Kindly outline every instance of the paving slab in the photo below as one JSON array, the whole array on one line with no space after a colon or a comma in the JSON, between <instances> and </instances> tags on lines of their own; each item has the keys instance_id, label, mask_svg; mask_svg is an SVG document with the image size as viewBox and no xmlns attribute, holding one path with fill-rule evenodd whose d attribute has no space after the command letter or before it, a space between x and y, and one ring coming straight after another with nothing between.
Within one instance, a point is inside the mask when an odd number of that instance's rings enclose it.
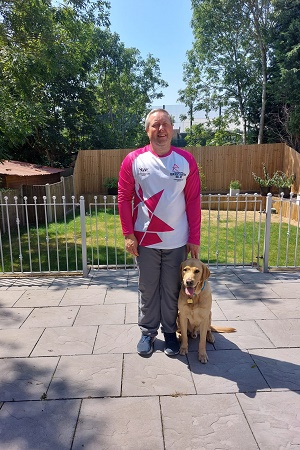
<instances>
[{"instance_id":1,"label":"paving slab","mask_svg":"<svg viewBox=\"0 0 300 450\"><path fill-rule=\"evenodd\" d=\"M45 357L43 358L12 358L0 359L0 383L1 387L0 392L0 401L13 401L36 400L40 400L43 395L47 390L56 367L58 363L58 357ZM0 436L0 443L1 441L1 434Z\"/></svg>"},{"instance_id":2,"label":"paving slab","mask_svg":"<svg viewBox=\"0 0 300 450\"><path fill-rule=\"evenodd\" d=\"M234 301L235 297L234 295L231 291L225 284L217 284L211 283L212 296L213 300L224 299L233 299Z\"/></svg>"},{"instance_id":3,"label":"paving slab","mask_svg":"<svg viewBox=\"0 0 300 450\"><path fill-rule=\"evenodd\" d=\"M79 326L77 327L54 327L45 329L39 341L33 350L30 356L48 356L67 355L90 354L92 353L93 348L97 331L97 326Z\"/></svg>"},{"instance_id":4,"label":"paving slab","mask_svg":"<svg viewBox=\"0 0 300 450\"><path fill-rule=\"evenodd\" d=\"M267 284L279 283L282 282L271 273L264 273L260 272L255 269L253 272L243 269L237 270L239 269L234 269L234 271L237 276L239 280L239 284L243 283L246 284L264 285ZM232 283L231 279L230 278L230 283Z\"/></svg>"},{"instance_id":5,"label":"paving slab","mask_svg":"<svg viewBox=\"0 0 300 450\"><path fill-rule=\"evenodd\" d=\"M141 450L164 450L161 420L160 415L159 397L129 397L127 398L115 398L89 399L83 400L73 445L72 450L81 450L84 448L91 450L108 449Z\"/></svg>"},{"instance_id":6,"label":"paving slab","mask_svg":"<svg viewBox=\"0 0 300 450\"><path fill-rule=\"evenodd\" d=\"M197 352L189 352L188 359L193 379L195 383L197 394L233 393L238 392L254 393L261 390L270 390L269 386L251 357L247 352L239 350L227 350L211 351L207 351L209 361L206 365L199 362Z\"/></svg>"},{"instance_id":7,"label":"paving slab","mask_svg":"<svg viewBox=\"0 0 300 450\"><path fill-rule=\"evenodd\" d=\"M21 326L25 321L27 318L31 313L33 309L29 308L6 308L2 307L4 308L0 308L0 329L17 328L21 327Z\"/></svg>"},{"instance_id":8,"label":"paving slab","mask_svg":"<svg viewBox=\"0 0 300 450\"><path fill-rule=\"evenodd\" d=\"M66 276L62 277L56 277L53 281L50 287L51 288L61 288L74 289L72 288L79 289L86 289L90 286L90 280L91 279L80 276L71 277L73 276Z\"/></svg>"},{"instance_id":9,"label":"paving slab","mask_svg":"<svg viewBox=\"0 0 300 450\"><path fill-rule=\"evenodd\" d=\"M300 403L300 397L299 392L259 392L254 398L250 398L243 394L237 394L238 400L244 412L251 429L260 449L264 450L285 449L296 449L300 448L300 423L299 419Z\"/></svg>"},{"instance_id":10,"label":"paving slab","mask_svg":"<svg viewBox=\"0 0 300 450\"><path fill-rule=\"evenodd\" d=\"M223 269L211 267L210 270L211 274L209 279L210 281L213 285L218 284L226 284L230 282L232 284L238 283L239 285L241 282L241 280L239 276L232 271L234 270L228 269Z\"/></svg>"},{"instance_id":11,"label":"paving slab","mask_svg":"<svg viewBox=\"0 0 300 450\"><path fill-rule=\"evenodd\" d=\"M0 431L1 447L6 450L70 450L80 407L80 400L72 400L45 401L31 402L8 402L3 405L0 411Z\"/></svg>"},{"instance_id":12,"label":"paving slab","mask_svg":"<svg viewBox=\"0 0 300 450\"><path fill-rule=\"evenodd\" d=\"M123 324L125 315L125 305L118 305L118 309L113 305L107 305L103 305L81 306L73 326L92 325L115 324Z\"/></svg>"},{"instance_id":13,"label":"paving slab","mask_svg":"<svg viewBox=\"0 0 300 450\"><path fill-rule=\"evenodd\" d=\"M138 292L137 287L133 287L129 288L127 287L122 289L120 288L114 288L108 289L106 295L105 300L105 304L110 304L129 303L133 303L137 304L138 300Z\"/></svg>"},{"instance_id":14,"label":"paving slab","mask_svg":"<svg viewBox=\"0 0 300 450\"><path fill-rule=\"evenodd\" d=\"M287 271L289 270L282 271L277 270L269 272L277 279L283 282L287 281L289 282L296 281L300 281L300 271L298 270L294 270Z\"/></svg>"},{"instance_id":15,"label":"paving slab","mask_svg":"<svg viewBox=\"0 0 300 450\"><path fill-rule=\"evenodd\" d=\"M0 330L0 357L16 357L14 358L23 357L27 357L31 354L33 349L36 345L40 338L43 332L43 328L33 329L29 329L24 328L20 329L14 329Z\"/></svg>"},{"instance_id":16,"label":"paving slab","mask_svg":"<svg viewBox=\"0 0 300 450\"><path fill-rule=\"evenodd\" d=\"M256 450L259 448L256 443L242 410L234 394L217 394L212 395L182 396L175 397L167 396L161 398L161 407L162 411L165 446L167 450L173 450L192 449L196 450L217 449L227 450L238 449Z\"/></svg>"},{"instance_id":17,"label":"paving slab","mask_svg":"<svg viewBox=\"0 0 300 450\"><path fill-rule=\"evenodd\" d=\"M294 318L300 318L300 303L299 299L282 298L284 299L269 300L271 299L264 299L263 302L268 308L278 319Z\"/></svg>"},{"instance_id":18,"label":"paving slab","mask_svg":"<svg viewBox=\"0 0 300 450\"><path fill-rule=\"evenodd\" d=\"M127 303L125 306L126 310L125 317L125 322L126 324L135 323L136 325L138 318L138 306L137 302L133 302L135 303Z\"/></svg>"},{"instance_id":19,"label":"paving slab","mask_svg":"<svg viewBox=\"0 0 300 450\"><path fill-rule=\"evenodd\" d=\"M136 352L137 343L140 338L140 330L136 324L126 324L124 325L102 325L99 329L96 340L93 353L95 354L106 353L131 353Z\"/></svg>"},{"instance_id":20,"label":"paving slab","mask_svg":"<svg viewBox=\"0 0 300 450\"><path fill-rule=\"evenodd\" d=\"M156 352L149 358L145 358L141 357L137 354L124 354L124 368L122 390L122 396L138 396L161 395L178 395L195 394L195 388L190 371L188 368L185 356L168 357L164 353Z\"/></svg>"},{"instance_id":21,"label":"paving slab","mask_svg":"<svg viewBox=\"0 0 300 450\"><path fill-rule=\"evenodd\" d=\"M48 327L61 326L63 327L72 326L72 325L79 310L79 306L74 307L69 306L67 307L50 307L34 308L31 313L26 319L22 325L22 327L27 328L36 328L41 327L43 328Z\"/></svg>"},{"instance_id":22,"label":"paving slab","mask_svg":"<svg viewBox=\"0 0 300 450\"><path fill-rule=\"evenodd\" d=\"M245 284L241 286L233 285L228 284L227 286L236 299L254 299L277 298L281 296L277 294L277 283L275 288L274 286L259 284L251 285Z\"/></svg>"},{"instance_id":23,"label":"paving slab","mask_svg":"<svg viewBox=\"0 0 300 450\"><path fill-rule=\"evenodd\" d=\"M275 349L256 349L255 351L251 351L251 356L255 362L261 373L273 391L276 390L292 390L299 391L300 395L300 348L277 348Z\"/></svg>"},{"instance_id":24,"label":"paving slab","mask_svg":"<svg viewBox=\"0 0 300 450\"><path fill-rule=\"evenodd\" d=\"M67 289L59 306L83 305L90 305L103 304L105 298L106 292L106 288L101 286L93 289L78 290L76 289Z\"/></svg>"},{"instance_id":25,"label":"paving slab","mask_svg":"<svg viewBox=\"0 0 300 450\"><path fill-rule=\"evenodd\" d=\"M272 286L271 289L280 297L285 299L292 298L296 299L300 299L300 294L299 283L295 283L291 282L289 283L285 283L277 284L276 286Z\"/></svg>"},{"instance_id":26,"label":"paving slab","mask_svg":"<svg viewBox=\"0 0 300 450\"><path fill-rule=\"evenodd\" d=\"M47 395L48 399L78 398L120 396L121 391L122 363L123 358L121 354L112 354L110 355L91 355L69 356L62 356L57 367L49 388Z\"/></svg>"},{"instance_id":27,"label":"paving slab","mask_svg":"<svg viewBox=\"0 0 300 450\"><path fill-rule=\"evenodd\" d=\"M276 319L276 316L267 305L260 300L238 299L234 302L230 300L218 299L217 303L221 310L227 320L240 320L263 319ZM268 304L272 305L274 301L269 299Z\"/></svg>"},{"instance_id":28,"label":"paving slab","mask_svg":"<svg viewBox=\"0 0 300 450\"><path fill-rule=\"evenodd\" d=\"M0 291L0 308L5 307L11 307L15 305L23 293L19 291L10 291L6 290L4 291Z\"/></svg>"},{"instance_id":29,"label":"paving slab","mask_svg":"<svg viewBox=\"0 0 300 450\"><path fill-rule=\"evenodd\" d=\"M10 288L10 290L16 290L33 289L38 290L48 288L50 287L54 280L53 276L49 278L39 277L21 277L19 278L14 278L12 284Z\"/></svg>"},{"instance_id":30,"label":"paving slab","mask_svg":"<svg viewBox=\"0 0 300 450\"><path fill-rule=\"evenodd\" d=\"M34 289L27 289L19 298L13 306L20 307L39 307L54 306L58 306L64 295L64 291L58 291L46 289L42 289L38 290ZM17 294L18 292L10 291L9 294Z\"/></svg>"},{"instance_id":31,"label":"paving slab","mask_svg":"<svg viewBox=\"0 0 300 450\"><path fill-rule=\"evenodd\" d=\"M269 320L258 320L257 323L273 344L277 347L300 347L300 319L279 319L275 321Z\"/></svg>"},{"instance_id":32,"label":"paving slab","mask_svg":"<svg viewBox=\"0 0 300 450\"><path fill-rule=\"evenodd\" d=\"M240 348L240 349L263 348L272 348L275 346L268 336L256 322L255 320L236 321L232 320L227 322L221 321L214 321L214 324L218 326L229 326L235 328L237 332L229 333L214 333L215 339L214 345L217 350L224 349L235 349ZM273 326L275 326L275 321L274 319Z\"/></svg>"},{"instance_id":33,"label":"paving slab","mask_svg":"<svg viewBox=\"0 0 300 450\"><path fill-rule=\"evenodd\" d=\"M213 301L212 304L212 321L221 320L226 320L226 317L219 305L218 301Z\"/></svg>"}]
</instances>

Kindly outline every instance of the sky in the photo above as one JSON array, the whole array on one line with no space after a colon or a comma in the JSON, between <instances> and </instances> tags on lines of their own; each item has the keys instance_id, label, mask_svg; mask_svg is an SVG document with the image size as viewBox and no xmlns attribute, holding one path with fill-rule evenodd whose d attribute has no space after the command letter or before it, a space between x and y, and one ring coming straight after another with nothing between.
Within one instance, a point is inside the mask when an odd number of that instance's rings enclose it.
<instances>
[{"instance_id":1,"label":"sky","mask_svg":"<svg viewBox=\"0 0 300 450\"><path fill-rule=\"evenodd\" d=\"M192 48L193 36L190 24L192 12L190 0L109 0L111 5L110 12L111 31L117 33L120 37L120 41L124 43L126 47L132 47L136 48L140 51L142 58L146 58L149 53L160 60L159 64L162 78L168 83L169 87L163 90L164 97L160 100L161 104L156 102L154 106L173 105L178 104L178 90L185 87L182 80L183 76L183 65L186 60L186 52Z\"/></svg>"}]
</instances>

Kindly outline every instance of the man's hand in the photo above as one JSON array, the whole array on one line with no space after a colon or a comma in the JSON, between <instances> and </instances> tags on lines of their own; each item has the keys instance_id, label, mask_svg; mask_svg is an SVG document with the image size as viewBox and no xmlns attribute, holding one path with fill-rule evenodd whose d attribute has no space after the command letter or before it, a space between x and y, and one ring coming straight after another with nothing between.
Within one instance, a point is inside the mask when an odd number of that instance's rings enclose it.
<instances>
[{"instance_id":1,"label":"man's hand","mask_svg":"<svg viewBox=\"0 0 300 450\"><path fill-rule=\"evenodd\" d=\"M137 248L138 247L138 243L136 237L133 235L135 234L125 235L125 245L126 251L127 251L134 256L139 256Z\"/></svg>"},{"instance_id":2,"label":"man's hand","mask_svg":"<svg viewBox=\"0 0 300 450\"><path fill-rule=\"evenodd\" d=\"M187 243L187 251L188 255L190 252L190 257L198 259L199 257L199 245L191 244L192 243Z\"/></svg>"}]
</instances>

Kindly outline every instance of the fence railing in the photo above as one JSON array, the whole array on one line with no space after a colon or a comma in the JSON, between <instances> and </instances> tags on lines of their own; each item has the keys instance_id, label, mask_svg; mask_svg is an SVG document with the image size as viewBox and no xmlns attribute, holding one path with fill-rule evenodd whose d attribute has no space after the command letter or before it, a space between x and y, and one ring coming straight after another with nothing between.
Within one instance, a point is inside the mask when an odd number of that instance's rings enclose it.
<instances>
[{"instance_id":1,"label":"fence railing","mask_svg":"<svg viewBox=\"0 0 300 450\"><path fill-rule=\"evenodd\" d=\"M58 199L55 215L60 219L63 218L64 212L61 202L62 198L70 198L74 194L73 175L66 177L61 177L60 181L56 183L40 185L23 185L19 188L16 189L0 190L0 205L9 204L22 204L25 200L29 200L27 211L29 223L35 218L35 207L39 210L41 207L40 218L40 223L43 219L44 203L44 197L47 198L46 206L47 210L47 216L51 221L51 216L53 212L52 203L52 198ZM6 208L6 214L9 214L10 225L12 228L17 226L16 216L17 212L17 208ZM18 216L19 224L22 226L26 224L26 220L23 206L18 211ZM8 218L4 219L3 214L3 210L1 207L0 214L0 227L2 232L6 233L5 224ZM30 208L31 204L34 208Z\"/></svg>"},{"instance_id":2,"label":"fence railing","mask_svg":"<svg viewBox=\"0 0 300 450\"><path fill-rule=\"evenodd\" d=\"M68 202L64 196L60 201L54 196L50 199L45 195L41 203L35 198L30 201L25 197L21 200L17 197L12 201L5 197L0 204L2 226L0 230L0 272L3 276L37 274L77 273L86 276L91 268L98 269L114 269L135 267L135 260L126 253L118 214L117 197L94 197L93 201L86 202L83 196L78 201L73 195ZM202 216L200 258L210 266L250 266L265 271L275 268L284 268L300 269L300 250L299 246L300 212L299 200L291 199L275 198L270 195L265 199L259 195L240 194L235 197L227 195L209 195L202 198ZM287 218L282 214L283 210L290 211Z\"/></svg>"}]
</instances>

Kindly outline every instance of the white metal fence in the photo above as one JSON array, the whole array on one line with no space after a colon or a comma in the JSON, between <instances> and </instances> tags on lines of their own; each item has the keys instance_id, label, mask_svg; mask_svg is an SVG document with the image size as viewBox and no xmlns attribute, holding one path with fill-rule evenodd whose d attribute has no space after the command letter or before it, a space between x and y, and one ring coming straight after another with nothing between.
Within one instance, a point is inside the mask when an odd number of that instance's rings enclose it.
<instances>
[{"instance_id":1,"label":"white metal fence","mask_svg":"<svg viewBox=\"0 0 300 450\"><path fill-rule=\"evenodd\" d=\"M35 196L30 203L25 196L22 202L16 196L13 202L5 196L0 205L0 272L3 276L37 274L77 273L86 276L91 267L96 269L125 268L135 266L135 262L130 255L126 253L120 224L116 196L109 203L107 197L94 197L94 201L87 204L82 196L77 202L73 195L68 203L64 197L58 202L54 195L50 200L45 195L42 202L38 202ZM226 195L210 195L202 197L202 218L200 259L212 266L252 266L267 272L270 268L283 268L296 269L300 268L299 232L300 226L300 210L299 201L292 199L275 198L271 196L264 198L257 194L253 195L244 194L233 197Z\"/></svg>"}]
</instances>

